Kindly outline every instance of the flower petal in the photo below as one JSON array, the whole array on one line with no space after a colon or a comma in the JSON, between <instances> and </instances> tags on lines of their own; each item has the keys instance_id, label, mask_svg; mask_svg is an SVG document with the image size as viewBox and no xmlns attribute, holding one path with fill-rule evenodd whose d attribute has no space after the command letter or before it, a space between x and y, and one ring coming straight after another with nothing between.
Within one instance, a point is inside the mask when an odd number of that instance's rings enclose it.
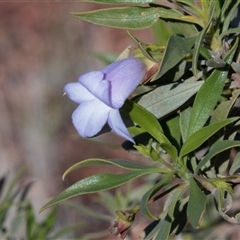
<instances>
[{"instance_id":1,"label":"flower petal","mask_svg":"<svg viewBox=\"0 0 240 240\"><path fill-rule=\"evenodd\" d=\"M115 133L132 142L135 144L135 142L131 136L130 135L122 119L118 109L111 109L109 113L108 123L111 128Z\"/></svg>"},{"instance_id":2,"label":"flower petal","mask_svg":"<svg viewBox=\"0 0 240 240\"><path fill-rule=\"evenodd\" d=\"M79 103L81 103L85 101L93 100L95 97L84 87L79 83L77 82L75 83L69 83L64 86L64 91L72 101Z\"/></svg>"},{"instance_id":3,"label":"flower petal","mask_svg":"<svg viewBox=\"0 0 240 240\"><path fill-rule=\"evenodd\" d=\"M101 72L99 71L96 71L92 72L86 73L80 76L78 80L81 85L82 85L97 98L106 104L110 106L110 82L105 80L104 79L104 74Z\"/></svg>"},{"instance_id":4,"label":"flower petal","mask_svg":"<svg viewBox=\"0 0 240 240\"><path fill-rule=\"evenodd\" d=\"M111 82L111 87L110 96L111 104L110 106L114 108L121 108L125 101L129 96L136 88L140 83L144 77L146 73L146 67L142 61L136 58L126 58L128 59L123 59L115 62L102 69L102 72L106 74L105 79Z\"/></svg>"},{"instance_id":5,"label":"flower petal","mask_svg":"<svg viewBox=\"0 0 240 240\"><path fill-rule=\"evenodd\" d=\"M83 138L87 137L91 137L97 134L102 128L107 121L110 109L109 107L97 99L95 99L95 100L82 103L73 113L72 116L72 120L74 125L78 132Z\"/></svg>"}]
</instances>

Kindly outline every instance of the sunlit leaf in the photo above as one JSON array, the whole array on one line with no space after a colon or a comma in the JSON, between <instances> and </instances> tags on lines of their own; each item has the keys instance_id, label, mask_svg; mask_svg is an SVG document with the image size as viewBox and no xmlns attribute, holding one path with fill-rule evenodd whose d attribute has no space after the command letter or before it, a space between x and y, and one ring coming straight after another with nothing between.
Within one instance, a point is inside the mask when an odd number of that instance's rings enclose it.
<instances>
[{"instance_id":1,"label":"sunlit leaf","mask_svg":"<svg viewBox=\"0 0 240 240\"><path fill-rule=\"evenodd\" d=\"M142 176L149 174L155 173L159 173L159 169L157 168L152 168L150 169L140 170L127 173L119 174L115 174L103 173L94 175L83 179L75 183L66 189L57 196L51 200L41 208L40 212L56 204L73 197L85 194L94 193L111 189L122 185L130 181Z\"/></svg>"},{"instance_id":2,"label":"sunlit leaf","mask_svg":"<svg viewBox=\"0 0 240 240\"><path fill-rule=\"evenodd\" d=\"M147 132L161 144L165 144L165 148L164 148L168 153L174 160L177 158L177 151L176 149L170 142L163 133L163 131L158 121L157 120L149 111L138 104L130 100L126 100L126 101L122 109L123 109L124 113L133 121L137 124Z\"/></svg>"},{"instance_id":3,"label":"sunlit leaf","mask_svg":"<svg viewBox=\"0 0 240 240\"><path fill-rule=\"evenodd\" d=\"M69 173L82 167L98 165L113 165L124 169L131 170L140 170L145 169L152 168L152 167L145 165L140 164L132 161L120 160L116 159L112 159L108 160L104 159L93 158L91 159L87 159L79 162L73 165L65 171L62 177L63 181L65 178Z\"/></svg>"},{"instance_id":4,"label":"sunlit leaf","mask_svg":"<svg viewBox=\"0 0 240 240\"><path fill-rule=\"evenodd\" d=\"M193 133L202 128L211 114L216 104L219 99L223 89L226 80L228 75L228 67L223 68L225 69L218 69L214 70L212 74L207 78L205 82L200 89L197 94L194 102L191 114L188 131L188 137L192 135ZM236 41L234 45L224 59L225 63L231 64L232 59L235 53L236 49L238 45L238 41Z\"/></svg>"},{"instance_id":5,"label":"sunlit leaf","mask_svg":"<svg viewBox=\"0 0 240 240\"><path fill-rule=\"evenodd\" d=\"M160 16L161 13L158 8L148 7L121 7L117 8L102 9L93 11L76 13L71 13L76 17L81 19L98 25L102 25L110 27L126 29L143 29L152 26L157 20Z\"/></svg>"},{"instance_id":6,"label":"sunlit leaf","mask_svg":"<svg viewBox=\"0 0 240 240\"><path fill-rule=\"evenodd\" d=\"M174 83L162 86L159 87L148 93L144 95L138 100L138 104L139 104L153 114L159 119L163 117L172 112L180 107L190 98L198 91L204 82L202 81L197 81L187 80L182 83Z\"/></svg>"}]
</instances>

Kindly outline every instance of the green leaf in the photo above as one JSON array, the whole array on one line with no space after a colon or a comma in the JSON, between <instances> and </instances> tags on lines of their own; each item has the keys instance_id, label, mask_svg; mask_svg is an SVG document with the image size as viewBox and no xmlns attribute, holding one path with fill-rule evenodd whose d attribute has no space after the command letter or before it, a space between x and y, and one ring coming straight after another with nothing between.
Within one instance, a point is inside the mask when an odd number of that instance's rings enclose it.
<instances>
[{"instance_id":1,"label":"green leaf","mask_svg":"<svg viewBox=\"0 0 240 240\"><path fill-rule=\"evenodd\" d=\"M239 151L236 155L232 164L229 171L229 175L233 175L240 167L240 153Z\"/></svg>"},{"instance_id":2,"label":"green leaf","mask_svg":"<svg viewBox=\"0 0 240 240\"><path fill-rule=\"evenodd\" d=\"M72 15L83 20L99 25L103 25L105 26L123 29L130 29L134 30L147 28L153 25L160 17L164 19L179 20L181 21L193 23L193 22L198 24L198 18L194 17L190 18L186 18L186 17L176 10L162 7L142 7L135 6L131 7L123 7L103 9L93 11L85 12L81 12L77 13L77 12L72 13Z\"/></svg>"},{"instance_id":3,"label":"green leaf","mask_svg":"<svg viewBox=\"0 0 240 240\"><path fill-rule=\"evenodd\" d=\"M149 168L149 169L134 171L134 172L119 174L115 174L103 173L94 175L83 179L77 182L66 189L57 196L51 200L41 208L40 212L56 204L73 197L85 194L94 193L111 189L122 185L130 181L142 176L149 174L155 173L159 173L159 169L157 168Z\"/></svg>"},{"instance_id":4,"label":"green leaf","mask_svg":"<svg viewBox=\"0 0 240 240\"><path fill-rule=\"evenodd\" d=\"M206 25L198 35L195 42L195 46L193 51L192 64L193 73L196 77L197 74L197 71L198 59L201 46L204 38L211 23L212 23L212 19L214 15L214 13L215 5L213 1L210 7L208 23Z\"/></svg>"},{"instance_id":5,"label":"green leaf","mask_svg":"<svg viewBox=\"0 0 240 240\"><path fill-rule=\"evenodd\" d=\"M63 181L65 178L69 173L82 167L97 165L112 165L123 168L123 169L132 170L136 170L151 169L152 167L145 165L144 165L130 161L121 160L115 159L108 160L104 159L93 158L91 159L87 159L79 162L73 165L65 171L62 177Z\"/></svg>"},{"instance_id":6,"label":"green leaf","mask_svg":"<svg viewBox=\"0 0 240 240\"><path fill-rule=\"evenodd\" d=\"M226 119L229 113L235 102L240 94L240 90L236 90L232 92L232 98L231 96L230 100L221 102L214 111L212 115L210 123L214 123L219 121L219 119L224 120L222 119Z\"/></svg>"},{"instance_id":7,"label":"green leaf","mask_svg":"<svg viewBox=\"0 0 240 240\"><path fill-rule=\"evenodd\" d=\"M171 21L173 22L168 22L168 23L174 30L175 34L181 34L185 36L186 38L190 37L194 37L194 36L196 37L199 32L198 31L195 25L191 24L191 23L176 21Z\"/></svg>"},{"instance_id":8,"label":"green leaf","mask_svg":"<svg viewBox=\"0 0 240 240\"><path fill-rule=\"evenodd\" d=\"M156 193L162 188L168 184L171 180L174 174L174 172L171 172L168 174L152 188L147 192L144 194L141 200L140 206L140 210L143 215L150 218L157 220L157 219L150 211L148 207L149 203L149 201L155 193Z\"/></svg>"},{"instance_id":9,"label":"green leaf","mask_svg":"<svg viewBox=\"0 0 240 240\"><path fill-rule=\"evenodd\" d=\"M233 34L239 34L240 32L240 28L233 28L231 29L230 29L222 33L219 37L220 38L222 38L228 35Z\"/></svg>"},{"instance_id":10,"label":"green leaf","mask_svg":"<svg viewBox=\"0 0 240 240\"><path fill-rule=\"evenodd\" d=\"M169 70L179 63L190 51L194 44L196 39L196 37L184 38L179 36L173 35L169 38L164 54L159 73L156 77L156 79L161 77L162 76Z\"/></svg>"},{"instance_id":11,"label":"green leaf","mask_svg":"<svg viewBox=\"0 0 240 240\"><path fill-rule=\"evenodd\" d=\"M225 31L226 32L229 28L230 23L233 17L233 15L236 10L239 6L240 2L240 0L237 0L233 6L231 8L226 18L225 17L223 24L222 33L223 35Z\"/></svg>"},{"instance_id":12,"label":"green leaf","mask_svg":"<svg viewBox=\"0 0 240 240\"><path fill-rule=\"evenodd\" d=\"M183 145L181 150L180 153L180 157L182 157L187 154L195 150L196 149L207 140L215 133L222 128L227 125L239 119L238 117L233 117L235 118L231 118L223 120L205 127L204 127L191 135L186 141Z\"/></svg>"},{"instance_id":13,"label":"green leaf","mask_svg":"<svg viewBox=\"0 0 240 240\"><path fill-rule=\"evenodd\" d=\"M99 25L102 25L110 27L125 29L143 29L152 26L157 20L160 16L160 12L158 8L148 7L121 7L115 8L104 9L86 12L80 13L72 13L72 15L83 20Z\"/></svg>"},{"instance_id":14,"label":"green leaf","mask_svg":"<svg viewBox=\"0 0 240 240\"><path fill-rule=\"evenodd\" d=\"M162 129L159 123L155 117L148 111L142 107L138 104L130 100L126 100L126 101L122 109L123 109L124 113L133 121L146 131L161 144L165 144L164 148L172 158L174 161L177 157L177 151L176 149L170 142L163 133Z\"/></svg>"},{"instance_id":15,"label":"green leaf","mask_svg":"<svg viewBox=\"0 0 240 240\"><path fill-rule=\"evenodd\" d=\"M202 128L206 122L220 97L226 80L228 75L228 67L229 69L228 65L226 68L222 69L218 69L214 70L212 74L207 78L205 82L200 89L195 99L192 110L191 115L188 131L188 137L192 135L195 132ZM231 64L232 59L235 53L236 49L238 45L238 40L237 40L232 48L229 52L224 59L224 60L227 64Z\"/></svg>"},{"instance_id":16,"label":"green leaf","mask_svg":"<svg viewBox=\"0 0 240 240\"><path fill-rule=\"evenodd\" d=\"M187 209L187 214L189 221L194 228L198 228L200 222L202 217L205 210L207 198L206 196L200 189L194 178L189 178L190 188L190 195L188 204Z\"/></svg>"},{"instance_id":17,"label":"green leaf","mask_svg":"<svg viewBox=\"0 0 240 240\"><path fill-rule=\"evenodd\" d=\"M158 0L83 0L86 2L92 2L102 4L146 4L155 2Z\"/></svg>"},{"instance_id":18,"label":"green leaf","mask_svg":"<svg viewBox=\"0 0 240 240\"><path fill-rule=\"evenodd\" d=\"M133 121L145 130L149 132L152 128L153 129L152 132L160 132L162 133L163 131L161 126L156 118L153 114L138 104L132 101L127 99L122 109L125 114Z\"/></svg>"},{"instance_id":19,"label":"green leaf","mask_svg":"<svg viewBox=\"0 0 240 240\"><path fill-rule=\"evenodd\" d=\"M188 128L191 114L191 108L189 107L180 112L180 128L183 144L186 141L188 132Z\"/></svg>"},{"instance_id":20,"label":"green leaf","mask_svg":"<svg viewBox=\"0 0 240 240\"><path fill-rule=\"evenodd\" d=\"M216 142L210 150L208 154L202 159L195 170L195 174L197 174L199 170L209 162L213 157L222 152L228 149L234 148L235 147L239 147L240 145L240 141L228 140L222 140L224 141L220 141Z\"/></svg>"},{"instance_id":21,"label":"green leaf","mask_svg":"<svg viewBox=\"0 0 240 240\"><path fill-rule=\"evenodd\" d=\"M184 5L186 5L192 8L195 8L196 6L193 0L177 0L175 1Z\"/></svg>"},{"instance_id":22,"label":"green leaf","mask_svg":"<svg viewBox=\"0 0 240 240\"><path fill-rule=\"evenodd\" d=\"M180 107L199 90L203 83L203 81L195 81L191 80L187 80L182 83L174 83L162 86L161 86L146 94L142 96L138 103L139 104L153 114L159 119L163 117L172 112Z\"/></svg>"},{"instance_id":23,"label":"green leaf","mask_svg":"<svg viewBox=\"0 0 240 240\"><path fill-rule=\"evenodd\" d=\"M162 58L163 55L162 50L163 47L159 45L155 44L151 44L143 42L136 38L133 34L128 31L129 36L135 41L139 48L139 49L145 57L153 62L160 62ZM156 74L155 72L154 74L150 79L154 78Z\"/></svg>"},{"instance_id":24,"label":"green leaf","mask_svg":"<svg viewBox=\"0 0 240 240\"><path fill-rule=\"evenodd\" d=\"M152 27L153 32L154 36L155 43L161 46L166 46L168 40L171 35L175 34L174 30L169 23L168 23L161 18L157 20L157 21Z\"/></svg>"}]
</instances>

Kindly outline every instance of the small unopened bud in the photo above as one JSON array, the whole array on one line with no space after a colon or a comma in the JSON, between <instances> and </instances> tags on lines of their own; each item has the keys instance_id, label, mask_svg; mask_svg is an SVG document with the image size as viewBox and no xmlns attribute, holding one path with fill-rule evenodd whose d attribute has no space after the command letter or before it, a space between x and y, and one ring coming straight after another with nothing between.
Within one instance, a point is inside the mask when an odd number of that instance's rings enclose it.
<instances>
[{"instance_id":1,"label":"small unopened bud","mask_svg":"<svg viewBox=\"0 0 240 240\"><path fill-rule=\"evenodd\" d=\"M110 227L110 231L113 232L114 228L118 228L117 229L115 233L115 236L121 235L121 239L123 239L126 237L127 233L133 222L135 218L136 212L138 211L131 210L127 211L121 210L117 210L119 211L116 211L117 216L118 216L116 220L114 221L114 225Z\"/></svg>"}]
</instances>

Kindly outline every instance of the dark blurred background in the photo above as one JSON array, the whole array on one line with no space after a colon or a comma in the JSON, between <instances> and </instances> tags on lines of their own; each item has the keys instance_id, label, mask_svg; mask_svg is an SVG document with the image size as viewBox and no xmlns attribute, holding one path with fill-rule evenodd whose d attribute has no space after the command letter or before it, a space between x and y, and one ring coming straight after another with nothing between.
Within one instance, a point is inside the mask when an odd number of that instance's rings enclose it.
<instances>
[{"instance_id":1,"label":"dark blurred background","mask_svg":"<svg viewBox=\"0 0 240 240\"><path fill-rule=\"evenodd\" d=\"M118 30L94 25L73 17L69 12L79 12L97 9L104 6L87 3L66 1L67 2L41 1L35 2L9 1L0 3L0 165L0 175L13 174L20 166L27 165L26 179L35 182L29 192L29 199L33 203L37 218L41 221L46 215L48 211L38 214L39 209L50 199L78 180L103 170L108 172L108 169L87 168L70 174L63 183L61 179L62 174L68 167L81 160L92 157L129 159L135 161L139 161L139 156L130 153L120 147L123 140L112 133L108 133L90 140L83 140L77 134L71 122L71 115L76 105L63 95L63 87L66 83L77 81L78 76L88 71L100 69L105 65L94 56L93 52L101 52L112 53L117 55L133 42L124 30ZM79 237L85 232L92 232L107 229L110 223L104 225L99 221L64 208L59 215L58 223L60 227L71 222L84 220L91 223L75 234ZM78 204L87 206L100 211L99 206L91 201L95 194L74 199ZM136 36L147 42L153 41L151 30L133 32ZM115 239L111 234L108 239Z\"/></svg>"}]
</instances>

